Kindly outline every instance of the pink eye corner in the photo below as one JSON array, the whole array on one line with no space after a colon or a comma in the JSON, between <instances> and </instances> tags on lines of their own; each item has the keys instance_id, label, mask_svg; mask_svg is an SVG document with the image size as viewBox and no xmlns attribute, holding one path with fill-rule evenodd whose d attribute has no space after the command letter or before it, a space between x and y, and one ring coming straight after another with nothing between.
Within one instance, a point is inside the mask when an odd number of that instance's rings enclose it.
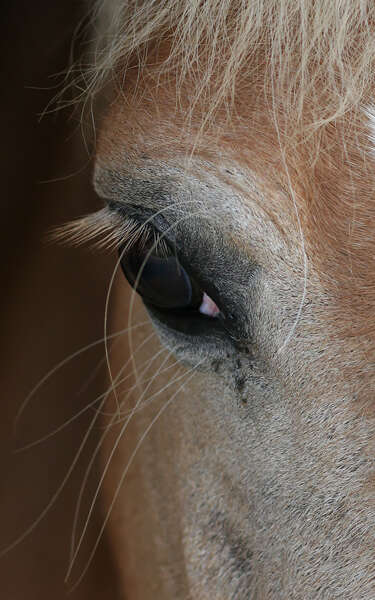
<instances>
[{"instance_id":1,"label":"pink eye corner","mask_svg":"<svg viewBox=\"0 0 375 600\"><path fill-rule=\"evenodd\" d=\"M212 318L216 318L219 314L220 310L214 301L204 292L202 302L199 308L199 312L207 316Z\"/></svg>"}]
</instances>

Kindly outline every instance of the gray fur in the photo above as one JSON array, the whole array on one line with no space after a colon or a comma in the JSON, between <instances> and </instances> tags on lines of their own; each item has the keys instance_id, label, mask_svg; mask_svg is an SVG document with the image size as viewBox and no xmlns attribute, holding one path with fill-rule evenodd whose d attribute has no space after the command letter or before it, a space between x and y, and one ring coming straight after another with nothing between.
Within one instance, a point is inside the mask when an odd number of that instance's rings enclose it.
<instances>
[{"instance_id":1,"label":"gray fur","mask_svg":"<svg viewBox=\"0 0 375 600\"><path fill-rule=\"evenodd\" d=\"M179 400L171 405L143 454L145 484L160 527L156 535L165 582L162 598L195 598L201 600L374 600L375 502L368 485L375 467L373 456L367 449L375 434L373 418L361 416L356 407L355 382L345 381L341 374L348 364L359 365L363 357L357 347L333 339L335 324L326 319L332 299L325 295L314 272L310 271L302 314L286 347L282 345L294 324L304 286L303 260L297 232L291 224L286 240L263 209L268 203L251 174L228 165L239 188L247 188L246 197L232 188L226 179L202 162L195 164L194 175L179 167L147 162L144 167L112 171L98 168L95 182L102 197L145 211L160 211L173 204L164 214L170 224L189 211L195 214L175 228L176 238L183 236L183 243L195 248L197 257L225 296L232 299L243 325L241 345L213 337L197 339L178 333L153 319L164 345L174 350L178 358L189 367L205 359L201 372L185 387ZM158 456L162 436L168 435L168 451Z\"/></svg>"}]
</instances>

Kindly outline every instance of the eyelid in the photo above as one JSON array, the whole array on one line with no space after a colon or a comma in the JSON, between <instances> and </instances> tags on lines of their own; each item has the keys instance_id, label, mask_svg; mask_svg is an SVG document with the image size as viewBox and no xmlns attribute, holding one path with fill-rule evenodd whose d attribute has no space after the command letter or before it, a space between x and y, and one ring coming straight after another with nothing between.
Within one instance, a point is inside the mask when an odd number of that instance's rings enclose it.
<instances>
[{"instance_id":1,"label":"eyelid","mask_svg":"<svg viewBox=\"0 0 375 600\"><path fill-rule=\"evenodd\" d=\"M179 243L177 235L175 235L177 223L170 223L163 214L152 212L146 209L141 209L130 204L125 205L119 202L111 201L109 204L109 208L123 219L128 220L130 219L141 227L147 228L148 232L160 236L159 240L163 240L169 246L170 254L175 254L183 267L195 280L202 290L205 290L209 298L213 301L216 306L220 306L220 315L225 317L226 312L225 308L226 304L211 277L205 276L203 267L204 265L203 261L199 261L199 265L192 266L191 255L197 255L198 248L195 246L193 238L189 238L190 244L184 244L182 239Z\"/></svg>"},{"instance_id":2,"label":"eyelid","mask_svg":"<svg viewBox=\"0 0 375 600\"><path fill-rule=\"evenodd\" d=\"M125 221L130 219L141 226L147 226L156 231L161 235L172 245L176 244L175 225L168 220L163 213L165 211L158 211L156 212L146 208L123 203L115 201L109 201L108 206L109 210L118 215Z\"/></svg>"},{"instance_id":3,"label":"eyelid","mask_svg":"<svg viewBox=\"0 0 375 600\"><path fill-rule=\"evenodd\" d=\"M135 243L146 244L151 240L158 249L159 256L172 254L167 246L167 244L172 242L165 237L155 225L150 217L140 217L139 212L118 202L110 201L100 213L101 218L99 224L95 226L95 231L91 230L90 226L82 223L82 228L87 228L88 232L85 232L85 236L92 238L100 236L105 229L108 238L110 234L112 241L111 247L123 248L121 249L126 252Z\"/></svg>"}]
</instances>

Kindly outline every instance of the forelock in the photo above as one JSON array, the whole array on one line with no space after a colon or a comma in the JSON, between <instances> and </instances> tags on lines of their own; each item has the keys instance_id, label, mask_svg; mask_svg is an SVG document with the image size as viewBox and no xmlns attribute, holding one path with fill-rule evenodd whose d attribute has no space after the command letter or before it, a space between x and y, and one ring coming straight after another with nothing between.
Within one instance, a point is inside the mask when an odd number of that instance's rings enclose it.
<instances>
[{"instance_id":1,"label":"forelock","mask_svg":"<svg viewBox=\"0 0 375 600\"><path fill-rule=\"evenodd\" d=\"M118 66L121 70L121 80L128 66L142 70L147 63L150 52L155 52L161 41L168 42L170 52L158 58L160 72L174 72L177 90L187 78L195 83L194 99L205 97L208 114L214 116L215 109L223 103L230 103L238 93L246 89L250 93L255 82L266 87L276 108L281 101L284 114L292 113L308 132L340 117L363 102L370 102L370 91L373 87L375 46L375 4L369 0L281 0L178 0L148 1L99 0L93 4L92 18L97 24L95 41L86 59L85 77L87 93L94 94L115 72Z\"/></svg>"}]
</instances>

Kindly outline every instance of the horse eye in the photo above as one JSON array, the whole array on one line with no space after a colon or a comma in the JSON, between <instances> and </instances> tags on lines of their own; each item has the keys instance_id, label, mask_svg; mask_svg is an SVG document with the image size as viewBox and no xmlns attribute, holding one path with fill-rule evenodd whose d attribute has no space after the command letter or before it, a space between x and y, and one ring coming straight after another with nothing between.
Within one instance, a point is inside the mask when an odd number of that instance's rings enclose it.
<instances>
[{"instance_id":1,"label":"horse eye","mask_svg":"<svg viewBox=\"0 0 375 600\"><path fill-rule=\"evenodd\" d=\"M218 307L198 285L179 262L175 255L161 256L146 246L136 244L128 251L124 251L124 248L120 248L120 259L123 272L129 283L142 297L145 303L164 310L188 309L198 311L210 317L216 317L219 313Z\"/></svg>"}]
</instances>

